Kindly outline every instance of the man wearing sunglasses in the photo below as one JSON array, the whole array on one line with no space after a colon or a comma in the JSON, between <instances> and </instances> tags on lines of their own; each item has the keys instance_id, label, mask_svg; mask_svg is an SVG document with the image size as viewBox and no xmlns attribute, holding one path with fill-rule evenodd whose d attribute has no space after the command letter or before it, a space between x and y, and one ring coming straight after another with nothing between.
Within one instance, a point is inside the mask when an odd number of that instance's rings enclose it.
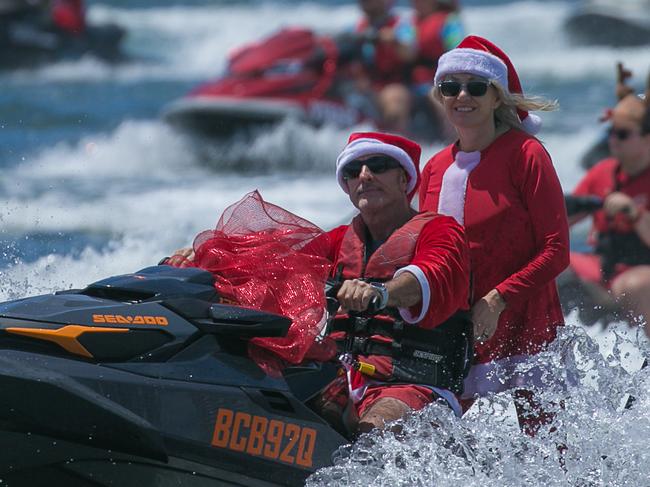
<instances>
[{"instance_id":1,"label":"man wearing sunglasses","mask_svg":"<svg viewBox=\"0 0 650 487\"><path fill-rule=\"evenodd\" d=\"M602 161L589 170L572 194L582 196L595 196L603 199L603 209L593 214L593 223L590 239L595 246L595 254L571 253L571 269L585 285L586 289L597 301L610 306L618 304L628 313L631 319L637 319L641 315L645 325L645 332L650 338L650 326L646 323L650 316L650 231L650 168L650 101L630 93L620 101L611 113L608 142L612 156ZM588 215L580 214L569 219L573 225Z\"/></svg>"},{"instance_id":2,"label":"man wearing sunglasses","mask_svg":"<svg viewBox=\"0 0 650 487\"><path fill-rule=\"evenodd\" d=\"M452 218L430 212L419 213L411 207L410 202L418 187L420 148L416 143L399 136L380 133L354 133L337 160L336 173L339 184L359 213L349 225L343 225L329 232L331 245L329 257L334 264L332 274L344 280L337 295L342 313L365 311L374 298L387 321L398 320L406 327L418 327L433 331L442 326L453 334L463 334L463 318L458 312L468 306L469 278L468 249L462 227ZM459 414L460 409L451 387L429 368L426 358L416 360L351 354L344 361L348 373L334 382L325 392L318 407L322 411L330 408L332 416L341 416L344 408L357 419L347 428L363 432L399 418L441 397ZM462 369L471 355L462 350L452 351L463 359ZM462 386L463 372L452 380ZM471 325L464 332L469 341ZM434 366L449 366L441 356L442 363ZM464 350L472 349L466 340ZM347 319L344 314L337 319Z\"/></svg>"}]
</instances>

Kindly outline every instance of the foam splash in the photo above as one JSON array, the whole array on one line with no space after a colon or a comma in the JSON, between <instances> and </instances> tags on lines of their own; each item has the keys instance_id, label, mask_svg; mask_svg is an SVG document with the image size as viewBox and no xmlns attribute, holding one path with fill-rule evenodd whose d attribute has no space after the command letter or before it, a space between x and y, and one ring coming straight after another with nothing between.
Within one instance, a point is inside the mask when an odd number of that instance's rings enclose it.
<instances>
[{"instance_id":1,"label":"foam splash","mask_svg":"<svg viewBox=\"0 0 650 487\"><path fill-rule=\"evenodd\" d=\"M561 329L558 338L547 351L523 364L519 372L541 367L545 369L548 383L564 383L564 388L551 387L536 396L546 411L555 414L553 421L533 438L522 434L516 425L503 418L512 400L509 392L490 396L478 413L458 419L444 406L434 404L399 422L403 432L372 432L335 453L333 467L323 469L308 479L307 486L336 485L379 485L464 486L489 487L542 485L563 487L601 485L616 486L643 485L647 483L650 455L647 446L650 424L647 412L650 401L650 367L629 373L614 359L602 355L597 345L580 327L568 326ZM620 401L630 393L635 399L629 409L623 408ZM650 355L647 341L635 343L647 359ZM616 347L621 355L631 342L619 342Z\"/></svg>"}]
</instances>

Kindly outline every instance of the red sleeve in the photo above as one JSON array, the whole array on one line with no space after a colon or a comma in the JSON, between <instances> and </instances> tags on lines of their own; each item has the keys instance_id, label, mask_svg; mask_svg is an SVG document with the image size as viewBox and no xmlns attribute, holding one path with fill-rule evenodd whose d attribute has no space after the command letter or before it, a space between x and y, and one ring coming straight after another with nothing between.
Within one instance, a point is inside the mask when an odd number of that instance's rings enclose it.
<instances>
[{"instance_id":1,"label":"red sleeve","mask_svg":"<svg viewBox=\"0 0 650 487\"><path fill-rule=\"evenodd\" d=\"M443 322L458 310L468 308L469 294L469 252L464 230L452 217L444 216L438 216L424 226L417 241L415 252L411 265L417 266L425 275L429 289L429 304L427 312L419 324L425 327L435 327ZM421 309L421 305L410 310L414 316L419 316Z\"/></svg>"},{"instance_id":2,"label":"red sleeve","mask_svg":"<svg viewBox=\"0 0 650 487\"><path fill-rule=\"evenodd\" d=\"M593 170L587 172L579 182L573 191L572 194L576 196L585 196L594 194L592 188L591 189L593 176Z\"/></svg>"},{"instance_id":3,"label":"red sleeve","mask_svg":"<svg viewBox=\"0 0 650 487\"><path fill-rule=\"evenodd\" d=\"M528 264L498 285L496 289L504 298L506 302L512 303L525 301L534 297L534 292L554 279L569 263L569 237L568 224L562 189L548 153L536 139L529 139L523 145L520 158L513 162L513 182L520 190L523 205L527 208L533 229L535 248L539 250Z\"/></svg>"}]
</instances>

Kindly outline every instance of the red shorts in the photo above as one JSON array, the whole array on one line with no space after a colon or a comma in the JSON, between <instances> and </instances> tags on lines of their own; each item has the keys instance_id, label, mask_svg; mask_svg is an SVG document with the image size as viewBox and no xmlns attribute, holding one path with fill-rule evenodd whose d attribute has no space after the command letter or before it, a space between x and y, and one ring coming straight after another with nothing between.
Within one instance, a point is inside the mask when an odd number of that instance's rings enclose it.
<instances>
[{"instance_id":1,"label":"red shorts","mask_svg":"<svg viewBox=\"0 0 650 487\"><path fill-rule=\"evenodd\" d=\"M369 386L360 402L356 404L357 415L361 416L374 402L381 398L388 397L399 399L414 410L419 410L434 400L436 396L432 390L427 387L409 384L400 384L398 385L379 385ZM323 402L336 403L341 411L347 406L349 393L346 375L341 375L328 385L322 393Z\"/></svg>"},{"instance_id":2,"label":"red shorts","mask_svg":"<svg viewBox=\"0 0 650 487\"><path fill-rule=\"evenodd\" d=\"M618 276L619 276L631 267L620 263L616 265L614 275L606 282L602 275L601 259L599 255L594 254L571 252L570 257L570 267L581 280L601 285L604 288L609 289Z\"/></svg>"},{"instance_id":3,"label":"red shorts","mask_svg":"<svg viewBox=\"0 0 650 487\"><path fill-rule=\"evenodd\" d=\"M357 405L358 416L362 416L367 409L379 399L388 397L400 400L406 404L413 410L420 410L435 399L437 397L433 391L427 387L409 384L402 384L398 385L389 385L373 386L368 388L362 399Z\"/></svg>"}]
</instances>

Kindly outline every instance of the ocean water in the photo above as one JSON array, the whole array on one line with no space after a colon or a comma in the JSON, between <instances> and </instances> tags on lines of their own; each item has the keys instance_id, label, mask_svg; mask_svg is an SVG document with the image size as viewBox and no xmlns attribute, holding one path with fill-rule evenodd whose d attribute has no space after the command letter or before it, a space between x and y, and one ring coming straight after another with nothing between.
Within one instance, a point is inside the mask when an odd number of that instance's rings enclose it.
<instances>
[{"instance_id":1,"label":"ocean water","mask_svg":"<svg viewBox=\"0 0 650 487\"><path fill-rule=\"evenodd\" d=\"M229 50L288 25L308 26L323 32L336 32L355 23L357 8L354 2L238 1L180 0L89 1L90 22L116 22L128 30L125 46L130 60L115 67L91 58L0 74L0 300L82 286L107 275L129 272L155 263L179 247L188 246L197 232L214 226L224 208L256 188L267 199L328 229L352 214L351 205L334 180L334 160L350 131L286 123L261 135L252 143L235 142L211 148L212 160L207 162L196 144L173 131L158 118L163 107L203 81L220 73ZM338 454L336 467L318 473L310 482L316 485L504 485L649 486L650 374L633 370L649 346L638 330L619 325L616 331L584 330L574 315L551 352L539 358L555 377L569 383L565 391L550 391L545 399L557 412L557 430L532 440L513 431L507 394L490 398L476 416L456 421L446 411L430 408L406 421L404 438L375 435ZM571 46L562 27L575 4L561 1L473 1L465 3L463 18L468 32L490 37L511 56L527 91L560 100L561 111L545 115L541 137L551 154L565 191L570 191L581 176L579 158L603 133L597 117L614 102L615 61L622 60L636 75L632 82L639 90L650 66L650 50ZM220 162L236 155L260 162L243 174ZM637 398L630 409L621 409L620 404L630 394ZM558 459L557 444L567 445L563 460ZM427 158L441 147L426 146L423 155Z\"/></svg>"}]
</instances>

